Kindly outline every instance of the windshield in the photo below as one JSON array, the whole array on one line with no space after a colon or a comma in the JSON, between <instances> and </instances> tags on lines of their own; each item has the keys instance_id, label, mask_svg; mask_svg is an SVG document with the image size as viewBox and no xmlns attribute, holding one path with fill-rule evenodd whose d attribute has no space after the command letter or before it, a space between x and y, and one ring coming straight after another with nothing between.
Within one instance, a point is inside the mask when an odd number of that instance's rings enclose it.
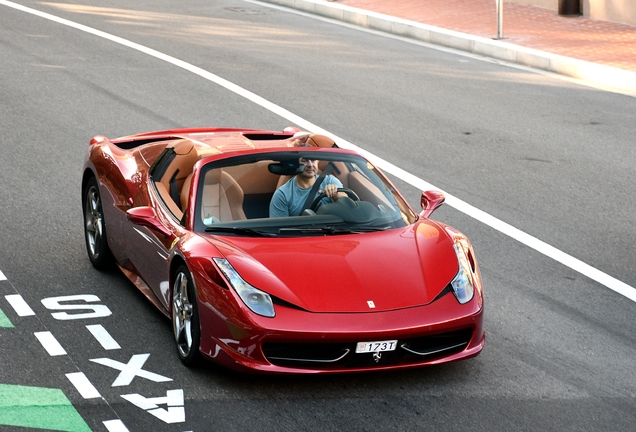
<instances>
[{"instance_id":1,"label":"windshield","mask_svg":"<svg viewBox=\"0 0 636 432\"><path fill-rule=\"evenodd\" d=\"M366 160L360 156L336 150L300 148L293 150L254 154L229 158L208 163L202 167L197 188L194 226L196 231L222 235L257 236L287 236L334 235L377 231L406 226L416 221L416 216L385 178Z\"/></svg>"}]
</instances>

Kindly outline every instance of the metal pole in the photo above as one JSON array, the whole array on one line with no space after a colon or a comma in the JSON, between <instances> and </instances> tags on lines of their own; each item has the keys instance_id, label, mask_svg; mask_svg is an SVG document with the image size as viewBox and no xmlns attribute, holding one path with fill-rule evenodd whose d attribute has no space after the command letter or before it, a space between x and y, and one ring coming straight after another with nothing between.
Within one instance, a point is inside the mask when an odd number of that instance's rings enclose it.
<instances>
[{"instance_id":1,"label":"metal pole","mask_svg":"<svg viewBox=\"0 0 636 432\"><path fill-rule=\"evenodd\" d=\"M504 38L503 33L503 0L496 0L497 23L497 39L502 39Z\"/></svg>"}]
</instances>

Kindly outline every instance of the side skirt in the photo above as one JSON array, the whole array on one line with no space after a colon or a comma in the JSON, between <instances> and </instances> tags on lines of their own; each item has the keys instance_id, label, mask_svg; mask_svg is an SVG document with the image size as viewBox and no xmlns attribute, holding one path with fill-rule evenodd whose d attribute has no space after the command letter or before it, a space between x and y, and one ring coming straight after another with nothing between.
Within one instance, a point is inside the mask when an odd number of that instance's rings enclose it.
<instances>
[{"instance_id":1,"label":"side skirt","mask_svg":"<svg viewBox=\"0 0 636 432\"><path fill-rule=\"evenodd\" d=\"M119 268L124 274L142 293L158 309L168 318L171 318L169 311L167 310L154 293L142 279L135 273L125 268L118 264Z\"/></svg>"}]
</instances>

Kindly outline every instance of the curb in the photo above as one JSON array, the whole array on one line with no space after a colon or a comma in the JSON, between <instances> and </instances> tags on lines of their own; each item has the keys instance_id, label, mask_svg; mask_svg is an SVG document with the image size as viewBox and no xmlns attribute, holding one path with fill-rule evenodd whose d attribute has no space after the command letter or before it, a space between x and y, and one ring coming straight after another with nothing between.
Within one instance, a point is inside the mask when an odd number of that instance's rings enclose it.
<instances>
[{"instance_id":1,"label":"curb","mask_svg":"<svg viewBox=\"0 0 636 432\"><path fill-rule=\"evenodd\" d=\"M418 40L429 43L468 52L474 54L542 70L581 80L592 84L611 88L621 92L636 93L636 72L629 71L595 63L571 58L492 39L467 34L373 12L320 0L260 0L264 2L286 7L344 22L357 26Z\"/></svg>"}]
</instances>

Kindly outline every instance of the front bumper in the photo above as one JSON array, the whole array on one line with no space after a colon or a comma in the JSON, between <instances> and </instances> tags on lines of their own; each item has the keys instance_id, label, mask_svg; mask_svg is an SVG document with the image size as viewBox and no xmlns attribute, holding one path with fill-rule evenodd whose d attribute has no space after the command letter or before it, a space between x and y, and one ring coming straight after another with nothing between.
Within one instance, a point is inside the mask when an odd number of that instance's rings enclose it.
<instances>
[{"instance_id":1,"label":"front bumper","mask_svg":"<svg viewBox=\"0 0 636 432\"><path fill-rule=\"evenodd\" d=\"M208 305L201 305L202 330L201 351L203 355L213 361L233 369L252 372L310 374L323 373L342 373L409 368L450 362L474 357L480 353L485 343L485 333L483 327L483 305L480 297L464 305L459 304L451 292L429 305L384 312L339 314L311 313L293 308L277 307L277 315L275 319L259 318L248 325L244 323L234 324L223 319ZM355 352L356 343L397 339L396 349L392 351L359 354ZM207 328L225 331L213 334Z\"/></svg>"}]
</instances>

